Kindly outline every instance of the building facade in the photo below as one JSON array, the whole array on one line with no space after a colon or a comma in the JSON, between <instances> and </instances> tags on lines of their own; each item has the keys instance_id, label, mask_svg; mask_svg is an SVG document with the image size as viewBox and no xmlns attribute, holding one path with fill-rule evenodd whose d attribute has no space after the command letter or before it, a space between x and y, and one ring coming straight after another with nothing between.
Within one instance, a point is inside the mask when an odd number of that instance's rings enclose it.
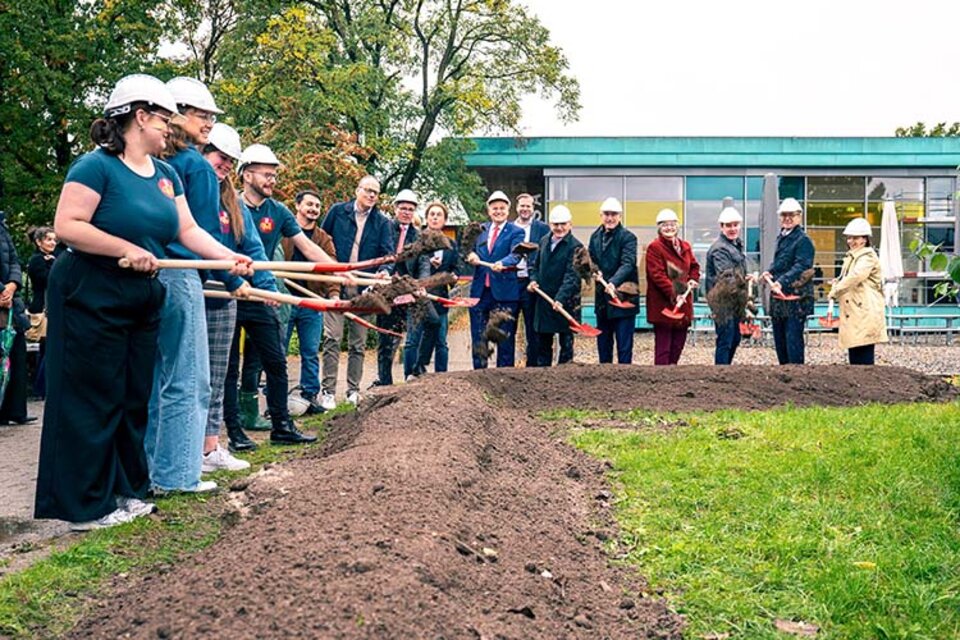
<instances>
[{"instance_id":1,"label":"building facade","mask_svg":"<svg viewBox=\"0 0 960 640\"><path fill-rule=\"evenodd\" d=\"M524 190L537 195L542 212L557 204L566 204L573 213L574 232L583 242L599 224L599 205L611 195L624 202L624 225L637 234L643 248L657 235L654 220L659 210L671 207L681 219L682 237L691 242L699 260L718 234L717 218L725 198L732 198L734 206L744 214L744 238L751 269L764 270L773 257L761 255L760 216L764 174L776 174L780 199L793 196L804 206L804 226L816 246L816 276L818 299L825 297L828 282L836 276L847 248L841 233L848 220L865 215L874 228L874 243L878 245L883 199L894 199L900 224L905 276L899 292L903 306L937 303L932 286L943 279L915 257L909 248L915 239L941 245L944 252L955 253L958 230L957 168L960 163L960 138L476 138L476 150L466 159L491 189L502 189L513 195Z\"/></svg>"}]
</instances>

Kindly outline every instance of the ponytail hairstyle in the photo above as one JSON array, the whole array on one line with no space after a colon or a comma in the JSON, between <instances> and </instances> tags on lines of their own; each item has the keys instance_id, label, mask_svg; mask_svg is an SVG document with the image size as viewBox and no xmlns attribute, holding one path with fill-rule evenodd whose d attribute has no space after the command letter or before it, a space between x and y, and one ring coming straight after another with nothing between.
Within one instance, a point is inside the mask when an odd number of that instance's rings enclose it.
<instances>
[{"instance_id":1,"label":"ponytail hairstyle","mask_svg":"<svg viewBox=\"0 0 960 640\"><path fill-rule=\"evenodd\" d=\"M148 104L144 101L137 101L118 109L113 109L110 114L103 118L99 118L94 121L90 130L90 136L93 143L110 155L118 156L124 153L126 143L124 137L125 133L133 123L138 110L148 111Z\"/></svg>"},{"instance_id":2,"label":"ponytail hairstyle","mask_svg":"<svg viewBox=\"0 0 960 640\"><path fill-rule=\"evenodd\" d=\"M228 176L220 182L220 197L222 206L229 216L232 231L234 238L238 245L242 242L244 235L244 225L236 190L232 181L232 176Z\"/></svg>"}]
</instances>

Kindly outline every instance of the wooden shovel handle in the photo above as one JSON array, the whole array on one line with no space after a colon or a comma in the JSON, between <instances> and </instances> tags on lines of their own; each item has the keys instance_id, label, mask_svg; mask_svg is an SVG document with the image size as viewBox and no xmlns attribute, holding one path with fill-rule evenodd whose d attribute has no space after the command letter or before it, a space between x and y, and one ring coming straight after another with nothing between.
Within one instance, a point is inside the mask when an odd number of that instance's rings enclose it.
<instances>
[{"instance_id":1,"label":"wooden shovel handle","mask_svg":"<svg viewBox=\"0 0 960 640\"><path fill-rule=\"evenodd\" d=\"M533 290L539 295L552 305L557 305L556 311L557 311L572 325L579 326L580 323L575 320L567 311L552 298L538 287Z\"/></svg>"}]
</instances>

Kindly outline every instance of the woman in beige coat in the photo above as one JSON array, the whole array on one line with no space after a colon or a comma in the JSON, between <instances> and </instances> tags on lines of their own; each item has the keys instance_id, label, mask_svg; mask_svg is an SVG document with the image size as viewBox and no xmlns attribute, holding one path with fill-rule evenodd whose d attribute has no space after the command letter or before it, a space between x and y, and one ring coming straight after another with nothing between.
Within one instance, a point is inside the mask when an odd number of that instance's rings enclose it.
<instances>
[{"instance_id":1,"label":"woman in beige coat","mask_svg":"<svg viewBox=\"0 0 960 640\"><path fill-rule=\"evenodd\" d=\"M888 342L885 324L881 269L878 257L870 242L872 233L869 223L862 217L851 221L843 231L849 250L845 256L839 277L834 282L829 296L839 301L839 345L848 350L850 365L874 365L874 344Z\"/></svg>"}]
</instances>

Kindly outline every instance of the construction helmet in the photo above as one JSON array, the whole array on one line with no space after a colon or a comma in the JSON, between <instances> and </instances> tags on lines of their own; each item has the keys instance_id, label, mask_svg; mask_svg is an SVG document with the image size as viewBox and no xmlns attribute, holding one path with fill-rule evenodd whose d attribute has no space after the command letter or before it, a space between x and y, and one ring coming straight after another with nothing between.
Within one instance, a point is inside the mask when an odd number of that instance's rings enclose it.
<instances>
[{"instance_id":1,"label":"construction helmet","mask_svg":"<svg viewBox=\"0 0 960 640\"><path fill-rule=\"evenodd\" d=\"M845 236L857 236L872 237L872 230L870 225L865 218L855 218L847 224L842 233Z\"/></svg>"},{"instance_id":2,"label":"construction helmet","mask_svg":"<svg viewBox=\"0 0 960 640\"><path fill-rule=\"evenodd\" d=\"M180 76L167 81L167 87L178 105L183 105L215 114L224 113L216 106L213 96L205 84L194 78Z\"/></svg>"},{"instance_id":3,"label":"construction helmet","mask_svg":"<svg viewBox=\"0 0 960 640\"><path fill-rule=\"evenodd\" d=\"M240 137L237 131L232 127L226 124L218 122L214 124L209 135L208 142L220 151L235 160L240 160L242 153L242 147Z\"/></svg>"},{"instance_id":4,"label":"construction helmet","mask_svg":"<svg viewBox=\"0 0 960 640\"><path fill-rule=\"evenodd\" d=\"M130 105L135 102L144 102L155 105L175 115L178 113L176 102L169 90L163 82L157 78L146 74L133 74L121 78L114 87L104 108L106 118L124 114L130 112Z\"/></svg>"},{"instance_id":5,"label":"construction helmet","mask_svg":"<svg viewBox=\"0 0 960 640\"><path fill-rule=\"evenodd\" d=\"M272 151L268 146L258 143L254 143L245 148L240 157L236 173L241 174L244 169L249 165L254 164L274 165L279 166L280 162Z\"/></svg>"},{"instance_id":6,"label":"construction helmet","mask_svg":"<svg viewBox=\"0 0 960 640\"><path fill-rule=\"evenodd\" d=\"M656 217L655 222L658 225L662 223L671 221L675 222L679 222L679 219L676 213L672 209L667 208L660 210Z\"/></svg>"},{"instance_id":7,"label":"construction helmet","mask_svg":"<svg viewBox=\"0 0 960 640\"><path fill-rule=\"evenodd\" d=\"M778 214L787 213L802 212L802 208L799 202L790 196L782 201L778 208Z\"/></svg>"},{"instance_id":8,"label":"construction helmet","mask_svg":"<svg viewBox=\"0 0 960 640\"><path fill-rule=\"evenodd\" d=\"M487 198L486 203L488 205L496 201L501 201L506 202L509 206L511 202L509 198L504 192L500 190L496 190Z\"/></svg>"},{"instance_id":9,"label":"construction helmet","mask_svg":"<svg viewBox=\"0 0 960 640\"><path fill-rule=\"evenodd\" d=\"M395 204L402 202L411 203L416 206L418 203L418 198L416 193L410 189L403 189L394 197L393 202Z\"/></svg>"},{"instance_id":10,"label":"construction helmet","mask_svg":"<svg viewBox=\"0 0 960 640\"><path fill-rule=\"evenodd\" d=\"M618 199L614 197L608 197L602 202L600 209L601 212L606 212L623 213L623 209L622 205Z\"/></svg>"},{"instance_id":11,"label":"construction helmet","mask_svg":"<svg viewBox=\"0 0 960 640\"><path fill-rule=\"evenodd\" d=\"M722 209L718 219L719 224L724 224L738 222L742 222L743 220L742 216L736 208L730 206Z\"/></svg>"},{"instance_id":12,"label":"construction helmet","mask_svg":"<svg viewBox=\"0 0 960 640\"><path fill-rule=\"evenodd\" d=\"M555 224L572 222L572 214L568 207L562 205L557 205L552 208L549 214L549 223Z\"/></svg>"}]
</instances>

